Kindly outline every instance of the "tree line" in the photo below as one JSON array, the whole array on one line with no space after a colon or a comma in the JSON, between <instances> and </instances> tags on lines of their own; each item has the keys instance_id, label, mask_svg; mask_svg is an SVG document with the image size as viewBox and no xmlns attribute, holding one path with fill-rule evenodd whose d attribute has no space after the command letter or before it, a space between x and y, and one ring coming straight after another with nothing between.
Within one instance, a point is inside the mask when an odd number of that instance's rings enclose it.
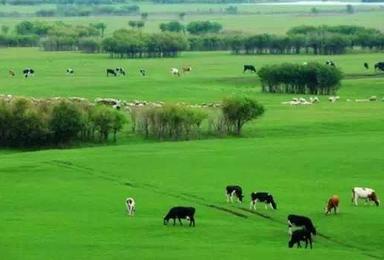
<instances>
[{"instance_id":1,"label":"tree line","mask_svg":"<svg viewBox=\"0 0 384 260\"><path fill-rule=\"evenodd\" d=\"M340 70L333 66L316 63L300 64L285 63L262 67L258 72L262 86L262 92L273 93L298 94L325 95L334 95L340 86L340 82L342 78L342 74Z\"/></svg>"},{"instance_id":2,"label":"tree line","mask_svg":"<svg viewBox=\"0 0 384 260\"><path fill-rule=\"evenodd\" d=\"M73 101L65 99L57 100L39 100L20 97L10 99L4 98L0 99L0 146L11 147L55 146L60 145L67 145L74 142L103 142L108 141L111 137L116 141L117 132L121 131L127 120L124 114L114 109L103 106L96 106L88 102Z\"/></svg>"},{"instance_id":3,"label":"tree line","mask_svg":"<svg viewBox=\"0 0 384 260\"><path fill-rule=\"evenodd\" d=\"M62 99L39 99L20 97L11 97L3 96L0 100L0 147L44 147L67 146L75 143L106 142L110 140L116 141L117 135L128 122L132 127L133 133L146 138L162 140L184 140L200 138L204 135L222 136L227 135L240 135L243 127L246 123L263 115L264 107L252 98L235 96L224 98L220 108L196 108L183 104L165 104L161 106L148 105L141 107L131 107L129 111L131 122L129 122L127 114L103 105L96 105L84 100Z\"/></svg>"}]
</instances>

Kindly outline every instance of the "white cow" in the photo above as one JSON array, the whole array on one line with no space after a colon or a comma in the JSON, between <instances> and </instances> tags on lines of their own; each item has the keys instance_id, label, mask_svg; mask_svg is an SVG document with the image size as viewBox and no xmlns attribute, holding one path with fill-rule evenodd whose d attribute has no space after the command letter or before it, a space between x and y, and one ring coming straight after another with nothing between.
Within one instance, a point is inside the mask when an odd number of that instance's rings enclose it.
<instances>
[{"instance_id":1,"label":"white cow","mask_svg":"<svg viewBox=\"0 0 384 260\"><path fill-rule=\"evenodd\" d=\"M171 74L174 75L180 76L180 72L179 69L175 68L171 68Z\"/></svg>"},{"instance_id":2,"label":"white cow","mask_svg":"<svg viewBox=\"0 0 384 260\"><path fill-rule=\"evenodd\" d=\"M359 200L357 199L364 199L366 203L370 201L372 201L377 205L375 206L379 206L380 202L380 201L377 196L377 195L374 190L370 188L360 187L354 187L352 190L352 201L356 206L358 205L357 201Z\"/></svg>"},{"instance_id":3,"label":"white cow","mask_svg":"<svg viewBox=\"0 0 384 260\"><path fill-rule=\"evenodd\" d=\"M135 200L133 198L129 197L130 198L127 198L125 202L127 208L128 214L128 215L133 216L135 212Z\"/></svg>"}]
</instances>

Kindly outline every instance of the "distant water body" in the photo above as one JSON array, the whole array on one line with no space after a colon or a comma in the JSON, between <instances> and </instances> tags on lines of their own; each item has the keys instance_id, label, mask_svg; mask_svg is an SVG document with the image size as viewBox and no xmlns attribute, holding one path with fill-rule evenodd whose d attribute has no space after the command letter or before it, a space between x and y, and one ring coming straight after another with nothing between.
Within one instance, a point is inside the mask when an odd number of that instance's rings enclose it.
<instances>
[{"instance_id":1,"label":"distant water body","mask_svg":"<svg viewBox=\"0 0 384 260\"><path fill-rule=\"evenodd\" d=\"M240 5L255 5L276 6L296 6L294 5L301 6L307 6L305 5L311 6L315 5L332 6L343 6L347 5L362 6L377 6L384 5L384 2L373 2L369 3L365 2L353 2L333 1L298 1L294 2L278 2L258 3L243 3Z\"/></svg>"}]
</instances>

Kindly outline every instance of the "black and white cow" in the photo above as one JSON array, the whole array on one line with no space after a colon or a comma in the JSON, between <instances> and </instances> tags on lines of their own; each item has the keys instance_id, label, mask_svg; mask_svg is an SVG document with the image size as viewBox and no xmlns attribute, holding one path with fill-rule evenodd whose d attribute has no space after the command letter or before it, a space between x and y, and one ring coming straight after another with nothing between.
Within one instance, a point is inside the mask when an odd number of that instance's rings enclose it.
<instances>
[{"instance_id":1,"label":"black and white cow","mask_svg":"<svg viewBox=\"0 0 384 260\"><path fill-rule=\"evenodd\" d=\"M128 215L133 216L136 210L135 201L132 197L128 197L130 198L127 198L125 202L128 213Z\"/></svg>"},{"instance_id":2,"label":"black and white cow","mask_svg":"<svg viewBox=\"0 0 384 260\"><path fill-rule=\"evenodd\" d=\"M66 70L66 74L69 75L74 75L74 70L71 68L67 68Z\"/></svg>"},{"instance_id":3,"label":"black and white cow","mask_svg":"<svg viewBox=\"0 0 384 260\"><path fill-rule=\"evenodd\" d=\"M163 221L164 225L167 225L170 219L173 219L173 225L175 225L177 218L179 221L180 225L182 225L181 219L188 219L190 222L189 226L195 226L195 221L194 217L195 211L196 211L194 207L186 207L178 206L170 209L166 216L164 217Z\"/></svg>"},{"instance_id":4,"label":"black and white cow","mask_svg":"<svg viewBox=\"0 0 384 260\"><path fill-rule=\"evenodd\" d=\"M121 67L118 67L115 69L116 73L117 73L124 76L126 75L125 69Z\"/></svg>"},{"instance_id":5,"label":"black and white cow","mask_svg":"<svg viewBox=\"0 0 384 260\"><path fill-rule=\"evenodd\" d=\"M35 73L33 69L29 68L27 68L23 70L23 74L25 78L35 75L33 74Z\"/></svg>"},{"instance_id":6,"label":"black and white cow","mask_svg":"<svg viewBox=\"0 0 384 260\"><path fill-rule=\"evenodd\" d=\"M116 71L113 69L106 69L107 77L109 77L109 75L112 75L116 77L117 75Z\"/></svg>"},{"instance_id":7,"label":"black and white cow","mask_svg":"<svg viewBox=\"0 0 384 260\"><path fill-rule=\"evenodd\" d=\"M251 195L250 209L252 209L256 210L256 203L259 202L263 202L265 203L265 207L267 210L267 205L268 205L273 209L277 209L277 205L275 202L273 197L270 193L266 192L252 192Z\"/></svg>"},{"instance_id":8,"label":"black and white cow","mask_svg":"<svg viewBox=\"0 0 384 260\"><path fill-rule=\"evenodd\" d=\"M254 72L256 72L256 70L255 66L251 65L244 65L243 68L243 73L249 70L249 71Z\"/></svg>"},{"instance_id":9,"label":"black and white cow","mask_svg":"<svg viewBox=\"0 0 384 260\"><path fill-rule=\"evenodd\" d=\"M379 70L384 71L384 62L379 62L375 64L374 67L375 70Z\"/></svg>"},{"instance_id":10,"label":"black and white cow","mask_svg":"<svg viewBox=\"0 0 384 260\"><path fill-rule=\"evenodd\" d=\"M290 241L288 243L288 247L291 248L292 248L294 244L297 244L297 247L300 248L301 246L300 241L305 241L305 248L307 248L309 242L310 247L312 250L312 241L311 232L305 229L298 229L300 230L296 230L292 233Z\"/></svg>"},{"instance_id":11,"label":"black and white cow","mask_svg":"<svg viewBox=\"0 0 384 260\"><path fill-rule=\"evenodd\" d=\"M145 69L141 68L140 67L139 71L142 76L145 76L146 74L146 73Z\"/></svg>"},{"instance_id":12,"label":"black and white cow","mask_svg":"<svg viewBox=\"0 0 384 260\"><path fill-rule=\"evenodd\" d=\"M369 69L369 66L367 62L363 62L365 63L363 64L365 69Z\"/></svg>"},{"instance_id":13,"label":"black and white cow","mask_svg":"<svg viewBox=\"0 0 384 260\"><path fill-rule=\"evenodd\" d=\"M334 61L330 60L328 60L324 63L327 65L334 67L336 66Z\"/></svg>"},{"instance_id":14,"label":"black and white cow","mask_svg":"<svg viewBox=\"0 0 384 260\"><path fill-rule=\"evenodd\" d=\"M314 235L318 234L317 233L315 228L310 218L303 216L295 215L291 214L289 215L288 216L288 232L291 236L292 234L292 227L294 226L299 227L303 227L308 231Z\"/></svg>"},{"instance_id":15,"label":"black and white cow","mask_svg":"<svg viewBox=\"0 0 384 260\"><path fill-rule=\"evenodd\" d=\"M242 188L240 186L236 185L228 185L226 188L226 192L227 202L233 202L233 198L235 195L240 203L244 200L243 199Z\"/></svg>"}]
</instances>

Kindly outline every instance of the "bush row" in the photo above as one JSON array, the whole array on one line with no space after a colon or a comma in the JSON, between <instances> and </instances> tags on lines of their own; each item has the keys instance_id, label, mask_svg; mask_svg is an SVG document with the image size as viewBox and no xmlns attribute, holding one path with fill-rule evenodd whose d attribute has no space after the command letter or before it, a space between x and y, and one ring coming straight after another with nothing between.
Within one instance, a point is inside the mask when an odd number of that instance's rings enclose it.
<instances>
[{"instance_id":1,"label":"bush row","mask_svg":"<svg viewBox=\"0 0 384 260\"><path fill-rule=\"evenodd\" d=\"M111 135L116 141L116 135L122 128L126 120L125 115L111 108L103 106L96 106L88 102L75 102L63 99L61 100L35 100L24 98L13 98L9 100L5 99L0 99L0 145L11 147L46 146L53 145L65 145L75 141L89 142L98 141L107 141Z\"/></svg>"}]
</instances>

